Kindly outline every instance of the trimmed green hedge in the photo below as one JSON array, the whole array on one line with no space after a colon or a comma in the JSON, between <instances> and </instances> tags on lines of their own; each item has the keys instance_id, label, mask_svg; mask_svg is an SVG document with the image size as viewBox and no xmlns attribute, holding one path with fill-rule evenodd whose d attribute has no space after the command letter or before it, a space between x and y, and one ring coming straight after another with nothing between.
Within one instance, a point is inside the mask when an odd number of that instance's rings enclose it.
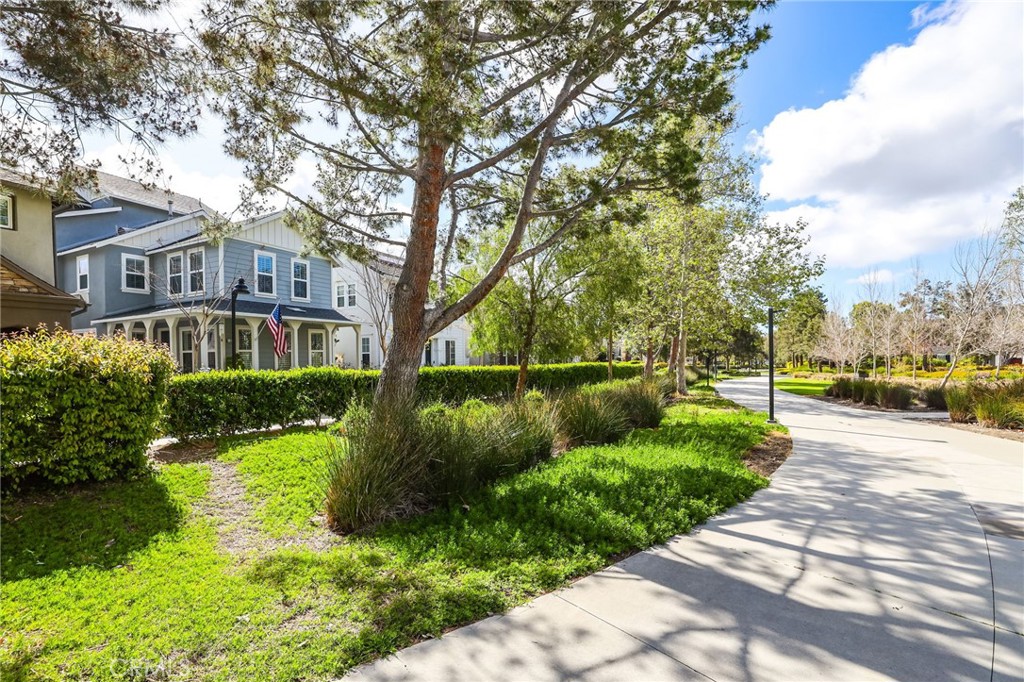
<instances>
[{"instance_id":1,"label":"trimmed green hedge","mask_svg":"<svg viewBox=\"0 0 1024 682\"><path fill-rule=\"evenodd\" d=\"M354 401L370 399L380 372L322 367L282 371L254 370L220 371L177 376L172 380L165 409L164 434L183 439L206 438L324 418L340 418ZM455 403L474 398L507 398L514 393L518 372L515 366L449 366L421 368L417 390L420 401ZM574 363L531 366L527 387L547 391L566 389L607 380L607 363ZM616 380L642 375L642 365L618 364L612 369Z\"/></svg>"},{"instance_id":2,"label":"trimmed green hedge","mask_svg":"<svg viewBox=\"0 0 1024 682\"><path fill-rule=\"evenodd\" d=\"M7 337L0 341L0 472L5 490L15 490L30 475L57 485L89 480L104 480L145 466L147 445L156 437L161 408L175 365L169 353L161 347L127 340L123 337L89 338L59 330Z\"/></svg>"}]
</instances>

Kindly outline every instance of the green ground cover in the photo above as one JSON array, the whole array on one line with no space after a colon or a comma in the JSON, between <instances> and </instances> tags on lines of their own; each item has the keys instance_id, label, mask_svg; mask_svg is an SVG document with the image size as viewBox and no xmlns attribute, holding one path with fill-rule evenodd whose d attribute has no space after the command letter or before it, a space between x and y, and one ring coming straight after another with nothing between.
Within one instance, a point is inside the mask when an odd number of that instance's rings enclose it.
<instances>
[{"instance_id":1,"label":"green ground cover","mask_svg":"<svg viewBox=\"0 0 1024 682\"><path fill-rule=\"evenodd\" d=\"M616 445L580 448L490 486L458 504L342 539L327 533L316 519L322 508L323 431L297 431L271 437L230 439L205 461L157 465L153 473L133 480L8 501L3 505L3 599L0 608L0 675L5 680L32 679L325 679L420 639L508 608L604 566L621 555L662 542L749 496L768 481L746 470L739 457L771 430L764 417L705 394L671 407L659 430L638 430Z\"/></svg>"},{"instance_id":2,"label":"green ground cover","mask_svg":"<svg viewBox=\"0 0 1024 682\"><path fill-rule=\"evenodd\" d=\"M775 378L775 387L779 390L798 395L812 395L819 396L824 395L825 389L833 383L833 381L790 378Z\"/></svg>"}]
</instances>

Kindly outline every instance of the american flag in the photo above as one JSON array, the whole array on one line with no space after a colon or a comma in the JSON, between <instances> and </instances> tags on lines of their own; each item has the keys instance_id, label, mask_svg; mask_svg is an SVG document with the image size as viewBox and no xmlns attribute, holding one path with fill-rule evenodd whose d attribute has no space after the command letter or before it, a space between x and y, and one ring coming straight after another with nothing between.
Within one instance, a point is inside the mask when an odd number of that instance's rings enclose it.
<instances>
[{"instance_id":1,"label":"american flag","mask_svg":"<svg viewBox=\"0 0 1024 682\"><path fill-rule=\"evenodd\" d=\"M267 322L267 326L274 340L274 348L275 356L282 357L288 353L288 347L283 327L280 308L280 304L277 304L268 318Z\"/></svg>"}]
</instances>

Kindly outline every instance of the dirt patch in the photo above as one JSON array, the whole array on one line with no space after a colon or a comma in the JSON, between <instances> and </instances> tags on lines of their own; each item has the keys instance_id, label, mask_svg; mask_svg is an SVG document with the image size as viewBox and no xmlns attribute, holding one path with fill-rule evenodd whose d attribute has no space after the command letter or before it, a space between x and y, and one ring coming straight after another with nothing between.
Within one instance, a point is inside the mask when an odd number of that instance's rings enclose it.
<instances>
[{"instance_id":1,"label":"dirt patch","mask_svg":"<svg viewBox=\"0 0 1024 682\"><path fill-rule=\"evenodd\" d=\"M311 519L310 529L302 534L274 537L264 531L255 515L255 508L246 495L244 483L237 472L235 464L213 460L208 463L211 473L208 495L196 506L196 513L210 518L214 522L221 548L228 553L239 556L257 556L282 549L307 549L318 552L328 550L342 541L327 529L322 517Z\"/></svg>"},{"instance_id":2,"label":"dirt patch","mask_svg":"<svg viewBox=\"0 0 1024 682\"><path fill-rule=\"evenodd\" d=\"M187 463L207 461L217 457L217 448L214 441L196 441L187 443L174 443L152 448L147 452L147 456L160 463Z\"/></svg>"},{"instance_id":3,"label":"dirt patch","mask_svg":"<svg viewBox=\"0 0 1024 682\"><path fill-rule=\"evenodd\" d=\"M942 419L919 420L924 423L933 424L955 429L982 434L1019 442L1024 442L1024 431L1008 429L1001 429L986 427L976 423L962 423L952 422Z\"/></svg>"},{"instance_id":4,"label":"dirt patch","mask_svg":"<svg viewBox=\"0 0 1024 682\"><path fill-rule=\"evenodd\" d=\"M807 395L803 396L817 400L862 410L897 414L911 412L941 412L940 410L936 410L920 404L913 404L908 409L904 410L893 408L887 408L875 405L869 405L851 400L819 395Z\"/></svg>"},{"instance_id":5,"label":"dirt patch","mask_svg":"<svg viewBox=\"0 0 1024 682\"><path fill-rule=\"evenodd\" d=\"M770 477L788 458L792 452L792 439L788 434L775 431L768 433L763 442L753 447L743 455L742 460L748 469L764 477Z\"/></svg>"}]
</instances>

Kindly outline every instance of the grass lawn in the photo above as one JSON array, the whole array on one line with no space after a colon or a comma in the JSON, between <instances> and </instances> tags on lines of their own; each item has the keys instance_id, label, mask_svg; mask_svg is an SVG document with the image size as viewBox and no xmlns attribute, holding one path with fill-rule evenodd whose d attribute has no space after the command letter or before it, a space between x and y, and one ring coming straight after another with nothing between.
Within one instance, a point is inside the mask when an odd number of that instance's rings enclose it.
<instances>
[{"instance_id":1,"label":"grass lawn","mask_svg":"<svg viewBox=\"0 0 1024 682\"><path fill-rule=\"evenodd\" d=\"M769 433L764 414L733 408L727 401L705 396L671 407L660 429L636 431L620 444L576 449L529 471L505 479L458 505L380 527L370 534L340 538L326 532L317 517L321 509L322 431L300 431L269 437L229 440L206 460L156 465L154 474L134 480L9 501L3 505L2 603L0 607L0 676L5 680L34 679L325 679L422 638L511 607L609 564L624 554L659 543L742 500L768 482L745 468L739 457Z\"/></svg>"},{"instance_id":2,"label":"grass lawn","mask_svg":"<svg viewBox=\"0 0 1024 682\"><path fill-rule=\"evenodd\" d=\"M779 390L785 391L797 395L812 395L819 396L824 395L825 389L830 386L833 382L829 380L815 380L805 379L783 378L776 377L775 382L775 387Z\"/></svg>"}]
</instances>

